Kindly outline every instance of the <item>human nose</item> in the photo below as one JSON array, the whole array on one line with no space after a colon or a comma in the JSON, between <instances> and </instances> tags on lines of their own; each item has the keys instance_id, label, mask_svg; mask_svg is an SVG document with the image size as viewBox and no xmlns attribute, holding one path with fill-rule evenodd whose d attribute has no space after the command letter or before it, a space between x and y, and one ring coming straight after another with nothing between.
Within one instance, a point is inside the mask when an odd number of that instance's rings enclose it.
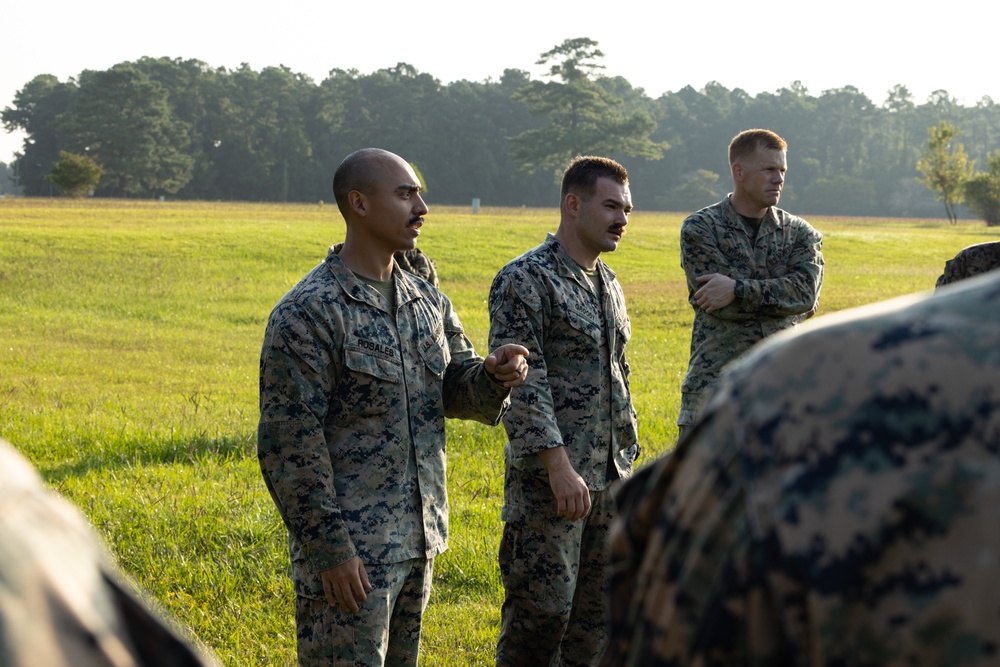
<instances>
[{"instance_id":1,"label":"human nose","mask_svg":"<svg viewBox=\"0 0 1000 667\"><path fill-rule=\"evenodd\" d=\"M416 193L415 199L414 212L418 215L424 215L428 212L428 208L426 204L420 195Z\"/></svg>"}]
</instances>

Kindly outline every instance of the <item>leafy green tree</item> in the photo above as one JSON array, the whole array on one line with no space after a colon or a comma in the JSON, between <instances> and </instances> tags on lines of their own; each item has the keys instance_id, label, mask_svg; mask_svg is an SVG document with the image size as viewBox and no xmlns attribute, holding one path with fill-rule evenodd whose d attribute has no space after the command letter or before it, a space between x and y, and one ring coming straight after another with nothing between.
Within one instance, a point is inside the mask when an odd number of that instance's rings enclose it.
<instances>
[{"instance_id":1,"label":"leafy green tree","mask_svg":"<svg viewBox=\"0 0 1000 667\"><path fill-rule=\"evenodd\" d=\"M24 194L30 196L43 196L53 194L53 185L44 179L60 152L66 145L66 137L56 120L70 108L79 90L75 82L62 83L54 75L44 74L35 77L15 95L13 106L5 108L0 116L7 131L22 130L25 134L23 148L17 155L12 165L16 180L23 190Z\"/></svg>"},{"instance_id":2,"label":"leafy green tree","mask_svg":"<svg viewBox=\"0 0 1000 667\"><path fill-rule=\"evenodd\" d=\"M426 132L431 147L420 147L419 160L424 172L434 181L433 201L468 204L474 197L489 205L544 205L553 203L551 175L547 173L533 174L519 173L510 155L507 138L533 126L534 122L525 105L513 99L513 95L531 79L526 72L507 69L499 81L474 82L457 80L441 88L433 113L426 118Z\"/></svg>"},{"instance_id":3,"label":"leafy green tree","mask_svg":"<svg viewBox=\"0 0 1000 667\"><path fill-rule=\"evenodd\" d=\"M428 190L426 182L423 175L417 166L414 163L410 162L408 163L414 173L417 177L419 183L421 187L421 192L425 194Z\"/></svg>"},{"instance_id":4,"label":"leafy green tree","mask_svg":"<svg viewBox=\"0 0 1000 667\"><path fill-rule=\"evenodd\" d=\"M92 194L100 179L103 169L97 162L88 156L60 151L59 158L45 178L69 197L82 197Z\"/></svg>"},{"instance_id":5,"label":"leafy green tree","mask_svg":"<svg viewBox=\"0 0 1000 667\"><path fill-rule=\"evenodd\" d=\"M867 170L870 144L868 140L872 133L870 126L874 118L875 108L868 97L851 85L825 91L817 102L816 113L824 121L816 127L818 143L823 149L819 157L823 172L822 177L831 178L837 175L857 176Z\"/></svg>"},{"instance_id":6,"label":"leafy green tree","mask_svg":"<svg viewBox=\"0 0 1000 667\"><path fill-rule=\"evenodd\" d=\"M1000 226L1000 151L996 151L990 154L988 161L988 171L974 174L965 185L965 198L969 207L986 222L988 226Z\"/></svg>"},{"instance_id":7,"label":"leafy green tree","mask_svg":"<svg viewBox=\"0 0 1000 667\"><path fill-rule=\"evenodd\" d=\"M911 148L908 121L914 112L915 106L912 94L906 86L896 85L888 93L885 101L882 106L884 120L881 124L883 129L879 134L883 139L887 162L898 173L908 169L913 163L913 154L915 150Z\"/></svg>"},{"instance_id":8,"label":"leafy green tree","mask_svg":"<svg viewBox=\"0 0 1000 667\"><path fill-rule=\"evenodd\" d=\"M165 90L171 115L175 120L180 121L188 133L185 152L193 159L193 168L189 182L176 193L177 197L211 200L232 198L219 191L217 185L218 170L215 161L219 141L223 134L225 120L221 102L220 80L227 74L224 68L213 68L201 61L193 59L143 57L132 64Z\"/></svg>"},{"instance_id":9,"label":"leafy green tree","mask_svg":"<svg viewBox=\"0 0 1000 667\"><path fill-rule=\"evenodd\" d=\"M664 197L655 197L653 201L657 205L668 210L684 212L698 210L719 200L723 195L718 189L717 184L720 179L719 174L705 169L699 169L687 175L684 182Z\"/></svg>"},{"instance_id":10,"label":"leafy green tree","mask_svg":"<svg viewBox=\"0 0 1000 667\"><path fill-rule=\"evenodd\" d=\"M133 194L152 195L175 193L190 180L194 161L187 153L189 128L171 113L166 90L130 63L122 63L102 72L86 71L80 76L80 90L75 105L59 118L59 124L72 139L69 145L78 151L85 150L105 167L102 183L106 183L109 193L118 197Z\"/></svg>"},{"instance_id":11,"label":"leafy green tree","mask_svg":"<svg viewBox=\"0 0 1000 667\"><path fill-rule=\"evenodd\" d=\"M804 188L802 199L808 203L810 213L837 215L850 215L857 216L864 215L875 207L876 194L874 185L870 181L843 173L840 173L832 177L815 179Z\"/></svg>"},{"instance_id":12,"label":"leafy green tree","mask_svg":"<svg viewBox=\"0 0 1000 667\"><path fill-rule=\"evenodd\" d=\"M923 175L921 182L929 189L936 193L938 201L943 201L950 224L958 222L955 207L964 202L964 186L973 174L974 162L970 162L962 144L956 143L955 139L959 133L958 128L947 121L942 120L937 126L928 128L929 138L927 149L917 163L917 168ZM939 97L935 103L940 103Z\"/></svg>"},{"instance_id":13,"label":"leafy green tree","mask_svg":"<svg viewBox=\"0 0 1000 667\"><path fill-rule=\"evenodd\" d=\"M548 120L543 126L524 131L510 140L511 154L520 170L531 173L541 170L550 170L557 173L577 154L618 154L658 160L669 146L652 141L649 136L657 127L649 113L638 109L627 116L621 112L622 100L592 78L596 71L604 67L598 62L604 55L597 47L597 42L585 37L567 40L542 55L536 64L550 66L547 76L551 81L532 81L515 94L515 98L525 103L533 113Z\"/></svg>"},{"instance_id":14,"label":"leafy green tree","mask_svg":"<svg viewBox=\"0 0 1000 667\"><path fill-rule=\"evenodd\" d=\"M20 190L15 181L14 176L14 172L10 165L0 161L0 195L13 194L19 194Z\"/></svg>"}]
</instances>

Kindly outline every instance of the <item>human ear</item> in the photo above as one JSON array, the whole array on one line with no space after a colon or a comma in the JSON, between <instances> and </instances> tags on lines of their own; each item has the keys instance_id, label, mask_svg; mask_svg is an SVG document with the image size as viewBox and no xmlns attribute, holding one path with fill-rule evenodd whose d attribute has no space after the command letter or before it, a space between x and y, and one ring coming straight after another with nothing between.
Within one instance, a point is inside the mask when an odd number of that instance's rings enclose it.
<instances>
[{"instance_id":1,"label":"human ear","mask_svg":"<svg viewBox=\"0 0 1000 667\"><path fill-rule=\"evenodd\" d=\"M580 200L579 196L571 192L566 195L564 202L564 206L567 213L575 217L578 213L580 206Z\"/></svg>"},{"instance_id":2,"label":"human ear","mask_svg":"<svg viewBox=\"0 0 1000 667\"><path fill-rule=\"evenodd\" d=\"M362 217L366 215L367 211L367 203L365 195L358 190L353 190L348 193L348 202L351 208L357 215Z\"/></svg>"}]
</instances>

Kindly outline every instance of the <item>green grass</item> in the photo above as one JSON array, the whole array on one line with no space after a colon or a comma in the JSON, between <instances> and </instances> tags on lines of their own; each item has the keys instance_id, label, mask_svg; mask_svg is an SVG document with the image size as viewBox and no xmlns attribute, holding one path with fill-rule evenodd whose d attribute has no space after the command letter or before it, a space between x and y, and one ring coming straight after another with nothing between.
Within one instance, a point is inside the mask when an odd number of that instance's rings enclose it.
<instances>
[{"instance_id":1,"label":"green grass","mask_svg":"<svg viewBox=\"0 0 1000 667\"><path fill-rule=\"evenodd\" d=\"M294 621L284 530L259 475L253 448L257 413L257 358L266 317L276 300L325 255L325 247L343 237L343 226L334 206L221 204L0 199L0 434L29 456L49 483L77 504L105 537L126 571L231 666L294 664ZM501 526L503 431L465 422L448 422L451 547L435 564L435 589L425 620L423 664L460 667L491 664L502 593L495 557ZM677 253L680 215L637 212L619 251L606 257L624 285L633 326L630 360L645 463L674 443L680 383L686 367L691 319ZM827 312L932 288L946 260L968 244L997 239L1000 231L973 224L951 227L936 221L815 218L811 220L825 235L826 281L820 306ZM508 259L538 244L558 222L555 210L497 209L470 215L465 209L432 207L420 246L437 261L443 290L449 294L479 351L484 353L488 327L486 301L492 276Z\"/></svg>"}]
</instances>

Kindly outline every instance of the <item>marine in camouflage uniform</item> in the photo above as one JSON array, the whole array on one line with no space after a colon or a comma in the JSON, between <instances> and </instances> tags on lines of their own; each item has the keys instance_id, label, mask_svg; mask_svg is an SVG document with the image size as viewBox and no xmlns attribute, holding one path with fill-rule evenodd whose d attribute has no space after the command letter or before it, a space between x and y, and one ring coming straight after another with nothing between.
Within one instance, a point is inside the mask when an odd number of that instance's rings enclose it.
<instances>
[{"instance_id":1,"label":"marine in camouflage uniform","mask_svg":"<svg viewBox=\"0 0 1000 667\"><path fill-rule=\"evenodd\" d=\"M217 664L214 659L191 646L172 629L172 623L143 603L118 571L104 545L75 507L47 490L32 466L8 443L0 439L0 666L9 667L206 667Z\"/></svg>"},{"instance_id":2,"label":"marine in camouflage uniform","mask_svg":"<svg viewBox=\"0 0 1000 667\"><path fill-rule=\"evenodd\" d=\"M477 356L448 298L427 282L399 269L389 252L375 258L388 274L388 283L361 276L349 267L344 256L370 258L372 248L411 243L426 211L413 170L399 157L377 149L366 149L345 159L334 182L336 192L342 177L349 195L347 241L282 298L270 315L261 352L258 456L265 482L288 530L293 582L297 597L299 665L416 665L419 648L421 617L429 596L433 561L447 546L448 512L445 472L445 417L469 418L495 426L508 407L509 384L499 367ZM354 588L340 592L337 572L350 570Z\"/></svg>"},{"instance_id":3,"label":"marine in camouflage uniform","mask_svg":"<svg viewBox=\"0 0 1000 667\"><path fill-rule=\"evenodd\" d=\"M508 263L497 275L490 291L491 347L519 340L531 351L532 372L522 387L513 395L511 407L503 421L509 440L505 447L504 524L499 560L505 591L496 661L497 666L597 664L606 644L607 602L607 537L614 510L610 484L629 475L638 452L636 418L629 392L629 367L624 352L631 333L622 289L613 271L592 252L594 267L591 277L569 252L580 245L577 235L566 239L568 226L562 221L556 236L549 234L543 244ZM627 187L596 171L598 180L588 205L610 212L594 219L592 230L604 235L609 224L622 233L631 204ZM564 449L590 512L560 512L553 471L542 457ZM612 186L607 200L602 199L602 183ZM585 185L573 186L573 191L587 197Z\"/></svg>"},{"instance_id":4,"label":"marine in camouflage uniform","mask_svg":"<svg viewBox=\"0 0 1000 667\"><path fill-rule=\"evenodd\" d=\"M682 436L695 421L700 408L724 366L744 353L765 337L790 327L812 315L817 307L823 275L822 235L804 220L776 207L784 177L785 149L763 149L766 144L758 143L755 150L751 140L749 166L746 158L738 155L731 157L743 161L734 163L734 192L721 202L692 214L682 224L680 237L681 265L685 273L694 317L688 370L682 384L682 401L677 421ZM718 274L729 279L726 305L711 307L703 300L707 289L704 277ZM745 174L750 168L759 169L752 160L762 155L780 156L778 161L761 165L772 168L762 183ZM749 199L749 209L758 209L757 230L736 208ZM772 135L779 142L771 146L785 146L782 139L766 131L747 131Z\"/></svg>"},{"instance_id":5,"label":"marine in camouflage uniform","mask_svg":"<svg viewBox=\"0 0 1000 667\"><path fill-rule=\"evenodd\" d=\"M1000 241L976 244L969 246L960 251L955 257L947 261L942 275L937 279L936 288L940 288L946 285L974 276L1000 268Z\"/></svg>"},{"instance_id":6,"label":"marine in camouflage uniform","mask_svg":"<svg viewBox=\"0 0 1000 667\"><path fill-rule=\"evenodd\" d=\"M604 666L768 665L977 666L1000 665L1000 277L995 272L926 296L916 296L836 314L768 340L728 370L695 429L670 456L640 470L620 493L621 515L612 543L615 572L612 584L613 638Z\"/></svg>"}]
</instances>

